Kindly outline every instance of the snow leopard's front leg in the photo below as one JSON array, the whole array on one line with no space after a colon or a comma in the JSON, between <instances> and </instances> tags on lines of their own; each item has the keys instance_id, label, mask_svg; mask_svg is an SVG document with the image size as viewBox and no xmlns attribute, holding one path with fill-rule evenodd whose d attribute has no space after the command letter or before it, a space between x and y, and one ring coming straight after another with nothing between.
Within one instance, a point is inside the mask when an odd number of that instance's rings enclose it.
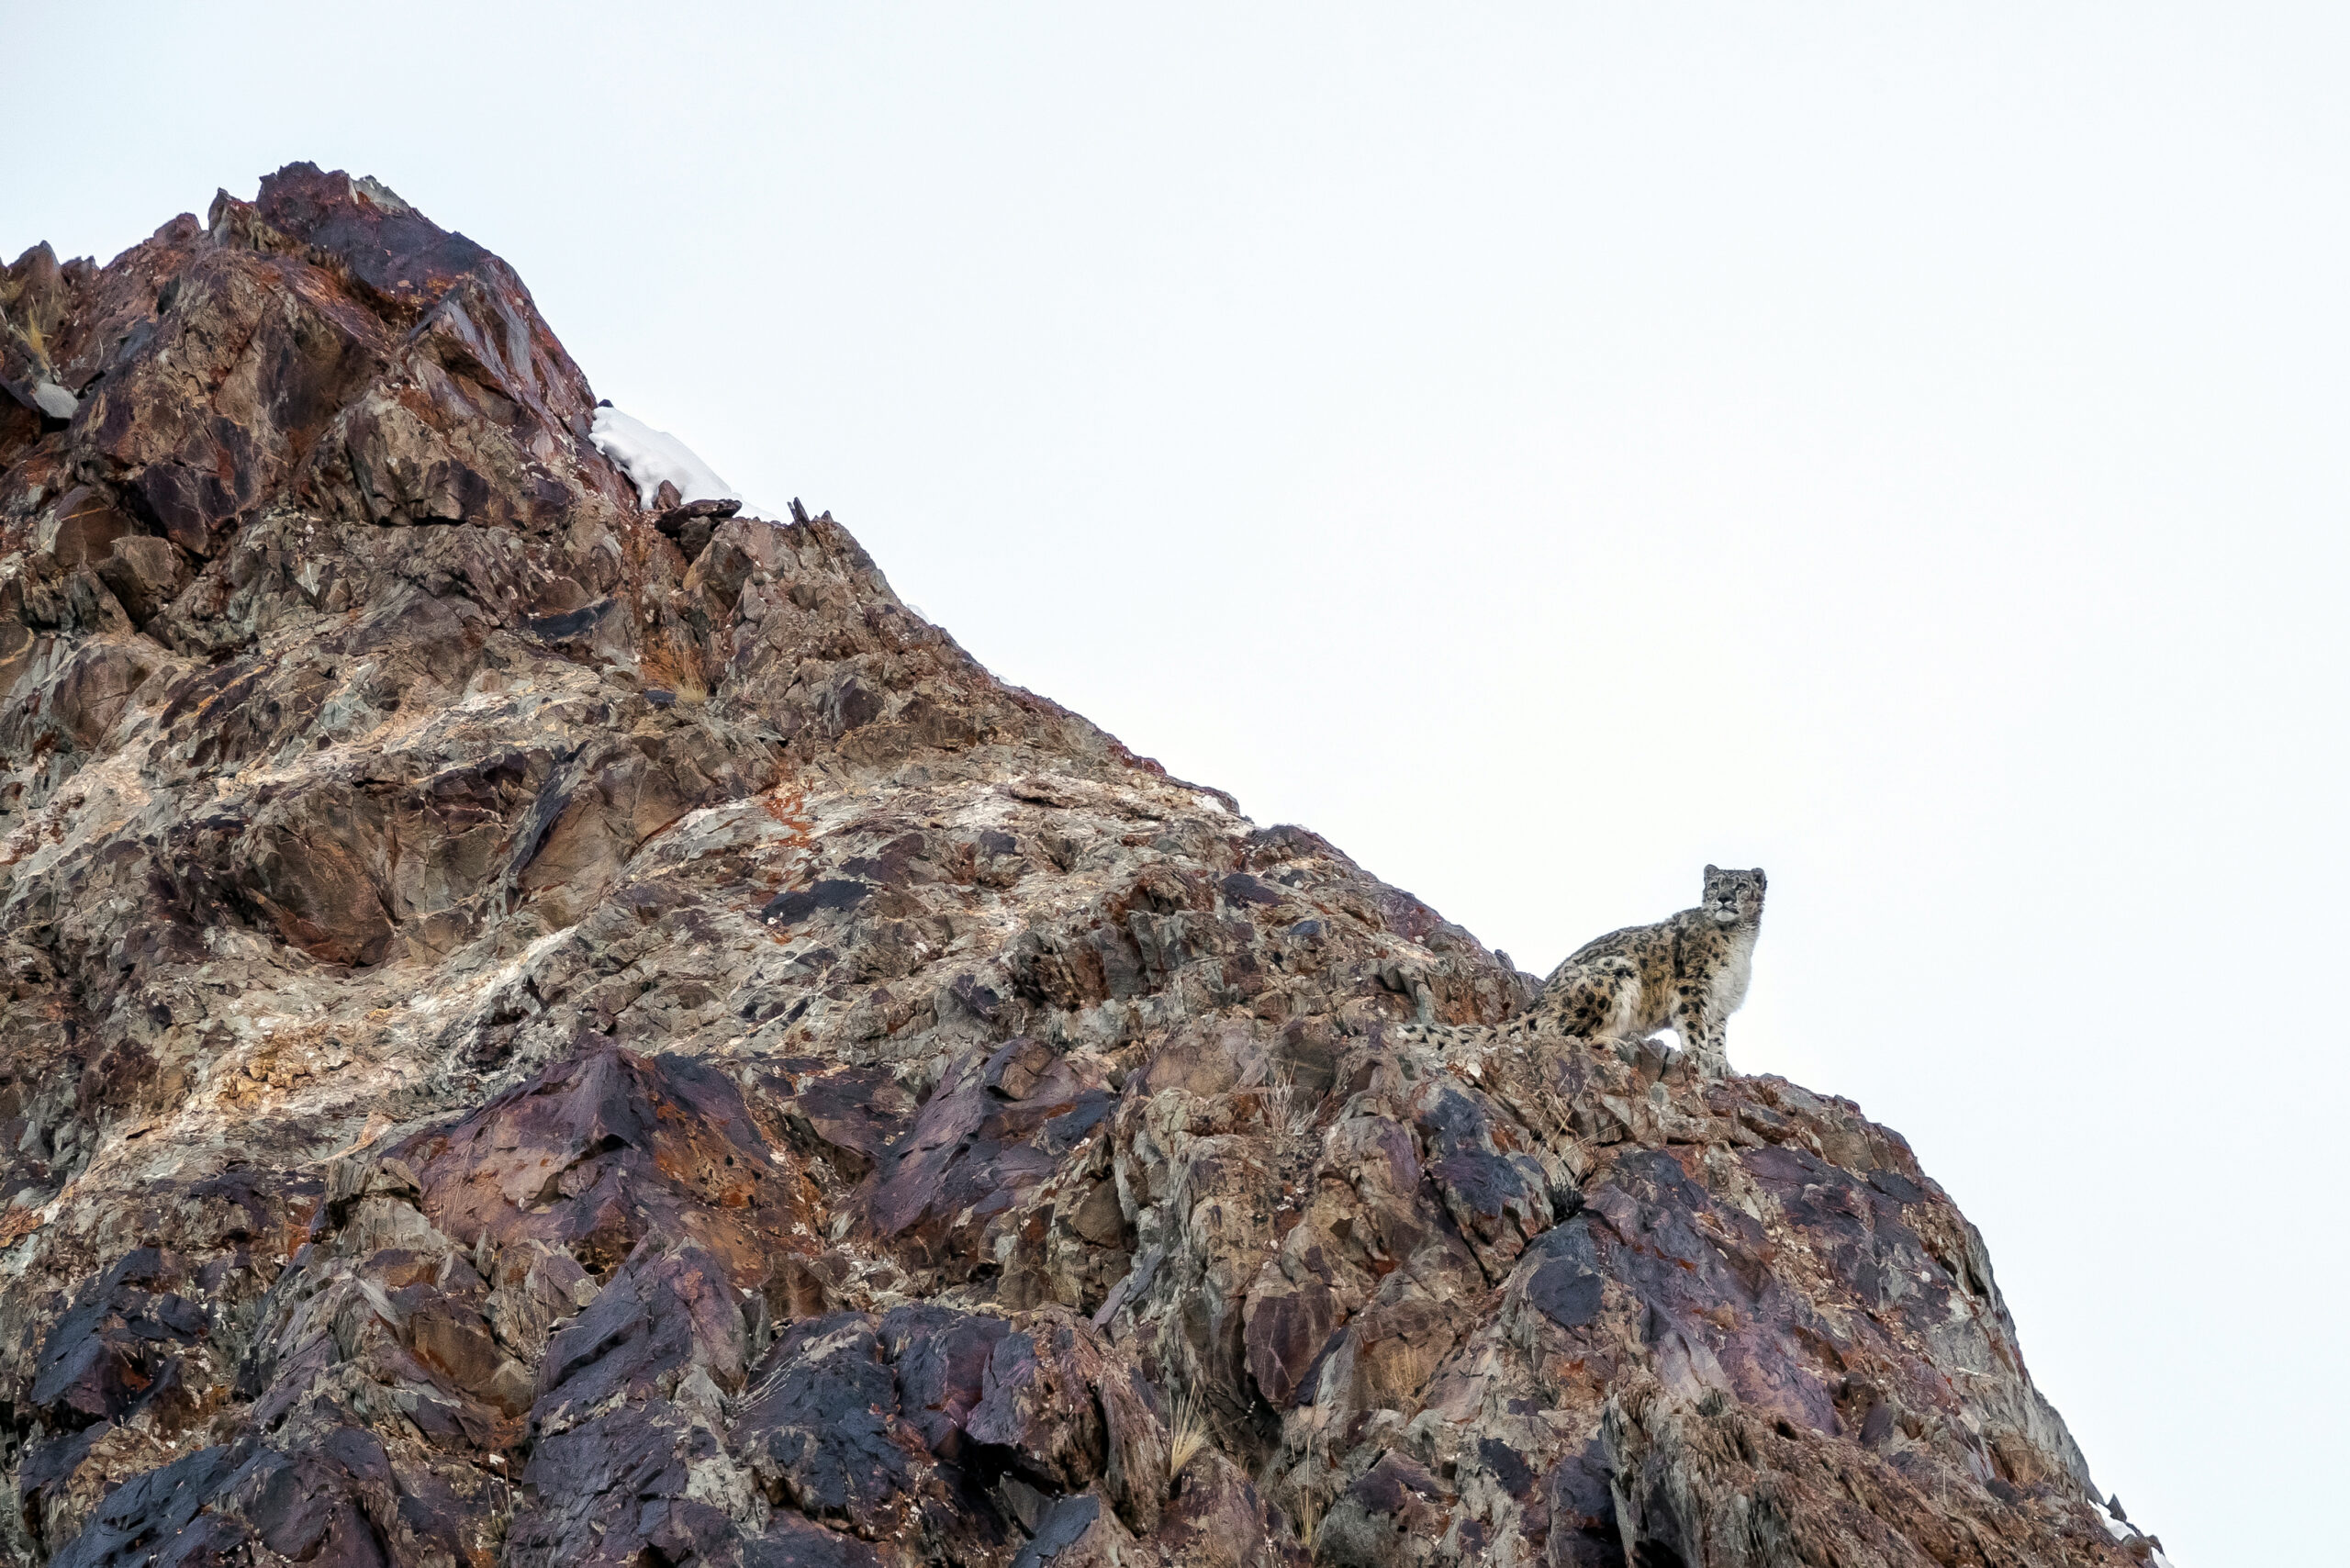
<instances>
[{"instance_id":1,"label":"snow leopard's front leg","mask_svg":"<svg viewBox=\"0 0 2350 1568\"><path fill-rule=\"evenodd\" d=\"M1701 986L1685 980L1676 987L1668 1020L1702 1076L1717 1078L1729 1076L1725 1020L1717 1014Z\"/></svg>"}]
</instances>

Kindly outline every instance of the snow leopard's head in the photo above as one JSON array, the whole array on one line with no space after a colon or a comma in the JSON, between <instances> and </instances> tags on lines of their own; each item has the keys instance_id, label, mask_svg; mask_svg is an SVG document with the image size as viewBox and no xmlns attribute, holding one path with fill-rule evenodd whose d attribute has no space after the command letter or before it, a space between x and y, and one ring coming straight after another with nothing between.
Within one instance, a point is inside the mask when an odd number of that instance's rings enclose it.
<instances>
[{"instance_id":1,"label":"snow leopard's head","mask_svg":"<svg viewBox=\"0 0 2350 1568\"><path fill-rule=\"evenodd\" d=\"M1767 880L1762 868L1725 870L1708 864L1705 869L1702 908L1716 924L1726 927L1760 923Z\"/></svg>"}]
</instances>

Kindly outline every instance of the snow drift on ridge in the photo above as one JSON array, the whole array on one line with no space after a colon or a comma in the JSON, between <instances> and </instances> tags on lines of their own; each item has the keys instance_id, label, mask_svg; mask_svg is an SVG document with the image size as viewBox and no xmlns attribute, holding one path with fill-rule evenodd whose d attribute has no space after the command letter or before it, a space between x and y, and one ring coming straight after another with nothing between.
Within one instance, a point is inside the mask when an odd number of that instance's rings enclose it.
<instances>
[{"instance_id":1,"label":"snow drift on ridge","mask_svg":"<svg viewBox=\"0 0 2350 1568\"><path fill-rule=\"evenodd\" d=\"M638 488L641 505L651 508L664 481L675 486L681 502L702 500L735 500L754 515L767 515L766 510L748 501L740 489L730 485L683 442L666 432L649 426L606 403L597 408L589 432L595 445L627 473Z\"/></svg>"}]
</instances>

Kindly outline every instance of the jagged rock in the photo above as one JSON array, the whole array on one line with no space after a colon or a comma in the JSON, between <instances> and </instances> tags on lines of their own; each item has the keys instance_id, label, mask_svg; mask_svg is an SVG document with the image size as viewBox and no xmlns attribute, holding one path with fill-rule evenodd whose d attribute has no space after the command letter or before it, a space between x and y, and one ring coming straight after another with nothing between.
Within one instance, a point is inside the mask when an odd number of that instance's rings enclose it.
<instances>
[{"instance_id":1,"label":"jagged rock","mask_svg":"<svg viewBox=\"0 0 2350 1568\"><path fill-rule=\"evenodd\" d=\"M998 682L896 595L839 522L640 496L588 438L596 399L508 267L374 183L296 164L99 265L29 251L0 286L0 1373L17 1419L8 1554L77 1568L282 1559L333 1568L1035 1565L2151 1562L2160 1546L2100 1506L2082 1456L2031 1382L1980 1239L1895 1134L1780 1079L1701 1077L1679 1055L1530 1029L1533 979L1304 829L1259 826L1051 702Z\"/></svg>"}]
</instances>

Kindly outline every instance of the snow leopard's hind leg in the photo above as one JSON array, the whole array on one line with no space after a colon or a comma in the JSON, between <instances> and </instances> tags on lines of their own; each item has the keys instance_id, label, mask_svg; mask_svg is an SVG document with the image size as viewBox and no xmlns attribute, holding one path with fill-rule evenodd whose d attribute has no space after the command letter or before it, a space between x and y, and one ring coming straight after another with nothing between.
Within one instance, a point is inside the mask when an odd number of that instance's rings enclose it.
<instances>
[{"instance_id":1,"label":"snow leopard's hind leg","mask_svg":"<svg viewBox=\"0 0 2350 1568\"><path fill-rule=\"evenodd\" d=\"M1577 1036L1590 1043L1624 1041L1631 1036L1638 1014L1641 980L1638 965L1626 956L1607 955L1584 964L1555 983L1545 1001L1550 1006L1551 1026L1561 1034Z\"/></svg>"}]
</instances>

